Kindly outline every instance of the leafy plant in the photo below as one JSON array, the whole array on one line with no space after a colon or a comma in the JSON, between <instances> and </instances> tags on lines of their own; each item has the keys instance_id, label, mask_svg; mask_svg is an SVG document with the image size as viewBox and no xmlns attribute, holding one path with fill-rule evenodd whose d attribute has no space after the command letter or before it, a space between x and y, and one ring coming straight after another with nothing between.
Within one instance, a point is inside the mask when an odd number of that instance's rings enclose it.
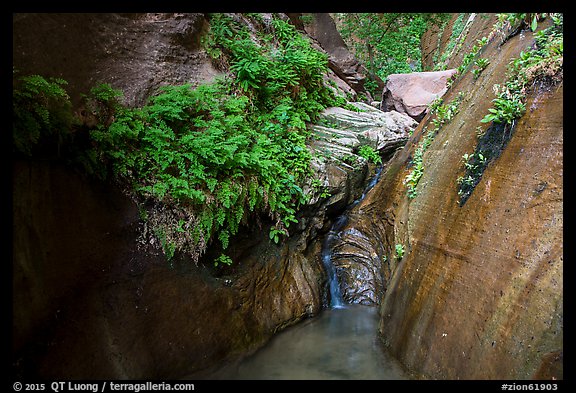
<instances>
[{"instance_id":1,"label":"leafy plant","mask_svg":"<svg viewBox=\"0 0 576 393\"><path fill-rule=\"evenodd\" d=\"M232 265L233 262L231 258L228 256L224 254L221 254L219 257L214 260L214 266L225 265Z\"/></svg>"},{"instance_id":2,"label":"leafy plant","mask_svg":"<svg viewBox=\"0 0 576 393\"><path fill-rule=\"evenodd\" d=\"M409 198L412 199L416 197L417 195L416 187L420 179L424 172L423 161L423 156L428 147L431 143L434 137L435 133L432 129L426 133L426 134L421 144L419 144L415 151L412 161L412 168L410 172L404 180L404 183L407 187L407 193Z\"/></svg>"},{"instance_id":3,"label":"leafy plant","mask_svg":"<svg viewBox=\"0 0 576 393\"><path fill-rule=\"evenodd\" d=\"M313 16L309 14L302 14L304 15L300 15L300 19L304 25L308 25L312 24L313 20Z\"/></svg>"},{"instance_id":4,"label":"leafy plant","mask_svg":"<svg viewBox=\"0 0 576 393\"><path fill-rule=\"evenodd\" d=\"M491 122L512 124L513 121L523 115L526 109L521 96L517 94L512 94L510 98L503 96L493 99L494 107L489 109L489 113L480 121L483 123L487 123Z\"/></svg>"},{"instance_id":5,"label":"leafy plant","mask_svg":"<svg viewBox=\"0 0 576 393\"><path fill-rule=\"evenodd\" d=\"M72 116L70 99L64 87L68 82L58 78L45 78L39 75L17 76L18 71L14 70L12 105L13 105L13 122L12 139L14 151L30 156L35 150L42 149L46 150L46 146L55 148L50 154L59 155L60 146L71 137Z\"/></svg>"},{"instance_id":6,"label":"leafy plant","mask_svg":"<svg viewBox=\"0 0 576 393\"><path fill-rule=\"evenodd\" d=\"M410 199L416 198L417 194L416 188L420 179L424 172L423 157L425 152L431 143L435 136L440 130L443 125L452 120L454 116L458 113L459 106L464 97L463 93L459 93L450 103L444 104L442 98L438 97L429 105L429 111L436 116L432 121L434 127L431 129L424 128L423 132L426 131L422 140L416 149L412 161L412 167L410 173L404 178L404 183L407 187L407 194Z\"/></svg>"},{"instance_id":7,"label":"leafy plant","mask_svg":"<svg viewBox=\"0 0 576 393\"><path fill-rule=\"evenodd\" d=\"M311 186L316 193L319 193L319 197L322 198L326 198L331 196L330 191L329 193L328 187L324 186L322 182L318 179L312 179L311 184Z\"/></svg>"},{"instance_id":8,"label":"leafy plant","mask_svg":"<svg viewBox=\"0 0 576 393\"><path fill-rule=\"evenodd\" d=\"M382 163L382 160L377 151L373 149L370 145L363 145L359 147L358 151L358 155L370 162L377 165Z\"/></svg>"},{"instance_id":9,"label":"leafy plant","mask_svg":"<svg viewBox=\"0 0 576 393\"><path fill-rule=\"evenodd\" d=\"M432 121L436 133L445 124L451 121L458 112L460 103L463 98L463 94L461 91L451 102L445 105L442 105L442 99L438 102L433 102L430 106L430 113L437 115Z\"/></svg>"},{"instance_id":10,"label":"leafy plant","mask_svg":"<svg viewBox=\"0 0 576 393\"><path fill-rule=\"evenodd\" d=\"M483 37L477 40L471 51L465 55L460 66L457 69L457 73L461 75L465 72L481 50L488 42L488 37ZM486 61L482 60L478 60L481 65ZM484 67L488 65L487 62Z\"/></svg>"},{"instance_id":11,"label":"leafy plant","mask_svg":"<svg viewBox=\"0 0 576 393\"><path fill-rule=\"evenodd\" d=\"M479 151L472 154L464 154L462 157L466 170L466 175L458 178L457 181L459 185L459 196L464 195L469 189L474 187L476 182L486 166L488 161L486 156Z\"/></svg>"},{"instance_id":12,"label":"leafy plant","mask_svg":"<svg viewBox=\"0 0 576 393\"><path fill-rule=\"evenodd\" d=\"M366 91L368 91L374 98L377 94L377 92L379 88L378 83L372 79L367 79L364 83L364 87Z\"/></svg>"},{"instance_id":13,"label":"leafy plant","mask_svg":"<svg viewBox=\"0 0 576 393\"><path fill-rule=\"evenodd\" d=\"M497 15L498 19L497 28L502 29L506 27L514 27L520 24L530 28L531 31L536 31L538 22L540 20L546 18L547 14L545 13L502 13Z\"/></svg>"},{"instance_id":14,"label":"leafy plant","mask_svg":"<svg viewBox=\"0 0 576 393\"><path fill-rule=\"evenodd\" d=\"M475 68L473 70L474 79L477 79L483 70L488 66L489 62L487 59L483 58L479 58L474 61Z\"/></svg>"},{"instance_id":15,"label":"leafy plant","mask_svg":"<svg viewBox=\"0 0 576 393\"><path fill-rule=\"evenodd\" d=\"M401 244L396 244L395 247L396 259L400 260L403 258L405 251L404 246Z\"/></svg>"}]
</instances>

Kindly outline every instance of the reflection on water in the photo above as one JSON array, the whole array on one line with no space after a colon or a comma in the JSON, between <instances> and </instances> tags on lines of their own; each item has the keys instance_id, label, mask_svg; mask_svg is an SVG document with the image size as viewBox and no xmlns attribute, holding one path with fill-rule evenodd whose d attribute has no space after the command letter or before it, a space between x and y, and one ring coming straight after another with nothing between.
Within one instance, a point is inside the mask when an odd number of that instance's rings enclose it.
<instances>
[{"instance_id":1,"label":"reflection on water","mask_svg":"<svg viewBox=\"0 0 576 393\"><path fill-rule=\"evenodd\" d=\"M264 347L238 364L226 368L211 376L212 379L408 379L407 375L402 370L398 363L383 352L377 334L378 315L375 307L356 305L348 305L342 308L324 310L320 315L300 323L279 333Z\"/></svg>"}]
</instances>

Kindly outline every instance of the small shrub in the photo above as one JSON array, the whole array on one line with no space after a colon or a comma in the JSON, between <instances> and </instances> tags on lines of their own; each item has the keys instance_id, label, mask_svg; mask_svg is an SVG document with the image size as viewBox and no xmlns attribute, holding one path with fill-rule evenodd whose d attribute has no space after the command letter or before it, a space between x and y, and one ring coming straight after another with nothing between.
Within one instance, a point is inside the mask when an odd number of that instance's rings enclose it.
<instances>
[{"instance_id":1,"label":"small shrub","mask_svg":"<svg viewBox=\"0 0 576 393\"><path fill-rule=\"evenodd\" d=\"M228 256L224 254L221 254L219 257L214 260L214 266L225 265L232 265L233 262L231 258Z\"/></svg>"},{"instance_id":2,"label":"small shrub","mask_svg":"<svg viewBox=\"0 0 576 393\"><path fill-rule=\"evenodd\" d=\"M404 246L401 244L396 244L395 247L395 251L396 255L395 255L397 260L401 260L403 258L405 251Z\"/></svg>"},{"instance_id":3,"label":"small shrub","mask_svg":"<svg viewBox=\"0 0 576 393\"><path fill-rule=\"evenodd\" d=\"M458 113L459 106L464 97L463 93L459 93L454 100L444 105L442 98L438 97L429 105L429 111L437 116L432 121L434 128L430 130L424 129L423 132L427 130L422 140L416 149L412 161L412 168L410 172L403 181L407 188L407 194L410 199L416 198L417 194L416 187L420 179L424 172L423 157L424 153L427 149L436 135L440 130L443 125L452 120L454 116Z\"/></svg>"},{"instance_id":4,"label":"small shrub","mask_svg":"<svg viewBox=\"0 0 576 393\"><path fill-rule=\"evenodd\" d=\"M526 110L525 105L522 101L522 97L518 94L511 94L511 96L501 96L492 100L494 104L494 107L489 109L489 113L480 121L483 123L495 122L496 123L506 123L511 124L516 119L522 116Z\"/></svg>"},{"instance_id":5,"label":"small shrub","mask_svg":"<svg viewBox=\"0 0 576 393\"><path fill-rule=\"evenodd\" d=\"M378 165L382 163L382 160L377 151L373 149L370 145L362 145L358 150L358 155L362 157L368 161L373 163L374 164Z\"/></svg>"},{"instance_id":6,"label":"small shrub","mask_svg":"<svg viewBox=\"0 0 576 393\"><path fill-rule=\"evenodd\" d=\"M473 70L474 79L477 79L484 69L488 66L489 62L487 59L481 58L479 58L474 61L474 65L475 67Z\"/></svg>"}]
</instances>

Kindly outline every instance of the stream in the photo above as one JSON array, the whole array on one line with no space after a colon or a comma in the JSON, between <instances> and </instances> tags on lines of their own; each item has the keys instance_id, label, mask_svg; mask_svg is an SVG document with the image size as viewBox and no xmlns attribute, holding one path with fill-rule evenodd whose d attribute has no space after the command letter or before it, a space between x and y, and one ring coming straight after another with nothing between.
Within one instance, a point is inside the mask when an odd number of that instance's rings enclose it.
<instances>
[{"instance_id":1,"label":"stream","mask_svg":"<svg viewBox=\"0 0 576 393\"><path fill-rule=\"evenodd\" d=\"M252 355L236 363L228 365L209 376L208 379L252 379L256 380L277 379L342 380L347 379L375 380L410 379L399 363L385 351L378 336L378 307L355 304L346 304L342 297L336 270L331 260L333 243L346 223L349 210L363 200L370 189L378 182L384 166L380 166L359 199L351 204L334 222L324 241L322 251L322 260L327 273L330 298L329 307L313 318L308 319L284 330L273 337L267 344Z\"/></svg>"},{"instance_id":2,"label":"stream","mask_svg":"<svg viewBox=\"0 0 576 393\"><path fill-rule=\"evenodd\" d=\"M377 307L352 304L324 310L316 317L308 319L284 330L272 338L266 345L251 356L246 358L237 364L230 365L210 376L209 379L270 380L278 379L293 380L396 380L409 379L400 364L383 350L377 333L378 319Z\"/></svg>"}]
</instances>

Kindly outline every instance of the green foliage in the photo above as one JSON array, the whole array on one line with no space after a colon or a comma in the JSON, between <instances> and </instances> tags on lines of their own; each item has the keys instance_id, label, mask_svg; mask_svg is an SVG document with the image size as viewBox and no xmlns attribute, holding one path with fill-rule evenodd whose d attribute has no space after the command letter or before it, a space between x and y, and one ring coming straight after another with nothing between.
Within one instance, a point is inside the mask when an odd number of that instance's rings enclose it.
<instances>
[{"instance_id":1,"label":"green foliage","mask_svg":"<svg viewBox=\"0 0 576 393\"><path fill-rule=\"evenodd\" d=\"M395 247L396 259L400 260L403 258L405 251L404 246L401 244L396 244Z\"/></svg>"},{"instance_id":2,"label":"green foliage","mask_svg":"<svg viewBox=\"0 0 576 393\"><path fill-rule=\"evenodd\" d=\"M458 178L457 182L459 186L459 196L463 196L469 189L474 187L475 183L478 178L482 173L487 164L488 159L480 150L472 154L464 154L462 157L466 170L466 175Z\"/></svg>"},{"instance_id":3,"label":"green foliage","mask_svg":"<svg viewBox=\"0 0 576 393\"><path fill-rule=\"evenodd\" d=\"M326 198L331 196L330 192L329 192L327 187L318 179L312 179L311 184L311 186L315 193L319 193L319 197L322 198Z\"/></svg>"},{"instance_id":4,"label":"green foliage","mask_svg":"<svg viewBox=\"0 0 576 393\"><path fill-rule=\"evenodd\" d=\"M488 42L487 36L479 39L468 54L465 55L461 64L457 69L457 73L461 75L468 69L468 67L473 61L476 57L480 51ZM480 60L480 64L484 64L484 61Z\"/></svg>"},{"instance_id":5,"label":"green foliage","mask_svg":"<svg viewBox=\"0 0 576 393\"><path fill-rule=\"evenodd\" d=\"M287 234L285 230L283 229L272 228L269 233L269 237L271 241L272 239L276 244L279 242L280 238L280 236L285 235Z\"/></svg>"},{"instance_id":6,"label":"green foliage","mask_svg":"<svg viewBox=\"0 0 576 393\"><path fill-rule=\"evenodd\" d=\"M440 98L440 104L437 102L433 102L430 108L430 112L436 115L432 122L434 126L435 132L438 132L441 127L445 124L451 121L458 112L460 104L463 98L463 94L461 91L456 97L456 98L449 103L445 105L441 104L442 100Z\"/></svg>"},{"instance_id":7,"label":"green foliage","mask_svg":"<svg viewBox=\"0 0 576 393\"><path fill-rule=\"evenodd\" d=\"M47 78L37 75L33 75L18 77L14 70L13 81L13 130L12 135L13 147L15 151L30 156L36 150L55 145L56 152L51 152L57 154L61 145L71 137L70 132L72 123L71 104L67 93L64 88L67 82L57 78Z\"/></svg>"},{"instance_id":8,"label":"green foliage","mask_svg":"<svg viewBox=\"0 0 576 393\"><path fill-rule=\"evenodd\" d=\"M374 164L378 165L382 163L382 160L377 151L373 149L370 145L364 145L360 146L358 151L358 155L364 158L368 161L373 163Z\"/></svg>"},{"instance_id":9,"label":"green foliage","mask_svg":"<svg viewBox=\"0 0 576 393\"><path fill-rule=\"evenodd\" d=\"M221 254L219 257L214 260L214 266L225 265L232 265L233 262L231 258L228 256L224 254Z\"/></svg>"},{"instance_id":10,"label":"green foliage","mask_svg":"<svg viewBox=\"0 0 576 393\"><path fill-rule=\"evenodd\" d=\"M160 241L163 251L167 259L167 260L171 261L173 259L175 252L176 247L174 243L168 240L165 231L161 228L156 228L155 233L157 237Z\"/></svg>"},{"instance_id":11,"label":"green foliage","mask_svg":"<svg viewBox=\"0 0 576 393\"><path fill-rule=\"evenodd\" d=\"M484 123L492 122L512 124L514 120L522 116L526 110L524 102L527 90L537 79L552 79L561 71L563 63L563 25L561 17L556 17L554 25L547 29L535 33L535 47L522 53L509 64L508 79L504 86L495 85L497 96L493 101L493 108L489 109L489 113L480 121ZM517 14L521 17L526 14Z\"/></svg>"},{"instance_id":12,"label":"green foliage","mask_svg":"<svg viewBox=\"0 0 576 393\"><path fill-rule=\"evenodd\" d=\"M312 24L313 20L313 16L309 14L302 14L304 15L300 15L300 19L304 25L308 25Z\"/></svg>"},{"instance_id":13,"label":"green foliage","mask_svg":"<svg viewBox=\"0 0 576 393\"><path fill-rule=\"evenodd\" d=\"M421 37L430 24L442 23L448 18L448 14L395 13L340 13L335 15L341 26L340 33L357 58L366 66L370 73L384 79L390 74L397 73L417 72L422 70L420 44Z\"/></svg>"},{"instance_id":14,"label":"green foliage","mask_svg":"<svg viewBox=\"0 0 576 393\"><path fill-rule=\"evenodd\" d=\"M418 146L415 151L414 155L412 159L412 168L409 174L405 177L404 183L407 187L407 194L410 199L416 198L417 194L416 187L424 171L423 162L423 157L424 153L430 145L432 140L434 139L435 133L432 129L426 133L426 134L422 142Z\"/></svg>"},{"instance_id":15,"label":"green foliage","mask_svg":"<svg viewBox=\"0 0 576 393\"><path fill-rule=\"evenodd\" d=\"M115 176L130 186L140 200L158 202L182 212L183 217L172 226L162 224L168 256L173 254L170 244L176 244L175 250L186 251L195 256L201 255L213 240L217 238L223 250L228 247L230 240L251 215L268 215L274 223L270 231L270 239L276 243L288 233L288 227L296 221L296 211L305 200L302 185L311 173L310 165L311 155L306 143L310 135L305 123L315 120L322 109L342 103L323 83L323 76L327 69L327 57L312 48L309 41L286 22L275 18L271 24L273 31L255 43L247 27L223 14L214 14L210 16L211 29L203 43L209 52L221 63L230 65L231 77L225 77L193 89L190 85L166 86L142 108L130 109L114 106L114 120L108 127L102 126L90 134L101 161L110 167ZM109 107L120 96L112 90L101 88L92 93L104 107ZM230 259L223 254L215 261L216 265L232 263Z\"/></svg>"},{"instance_id":16,"label":"green foliage","mask_svg":"<svg viewBox=\"0 0 576 393\"><path fill-rule=\"evenodd\" d=\"M562 78L563 56L563 25L562 16L552 15L554 24L550 27L534 34L535 44L531 49L523 52L508 64L508 77L505 84L493 86L497 96L493 101L493 106L480 122L491 124L486 131L479 133L478 141L474 153L463 155L465 173L457 179L458 194L460 198L459 203L462 207L479 182L485 170L491 161L498 157L511 137L517 120L526 112L526 97L529 90L538 80L551 84L558 82ZM515 23L526 17L526 14L507 14L500 16L500 20Z\"/></svg>"},{"instance_id":17,"label":"green foliage","mask_svg":"<svg viewBox=\"0 0 576 393\"><path fill-rule=\"evenodd\" d=\"M516 119L522 116L526 110L525 105L522 101L521 95L517 94L511 94L510 96L504 95L497 98L493 99L493 108L488 109L490 113L485 116L481 121L483 123L495 122L496 123L506 123L511 124Z\"/></svg>"},{"instance_id":18,"label":"green foliage","mask_svg":"<svg viewBox=\"0 0 576 393\"><path fill-rule=\"evenodd\" d=\"M352 154L347 154L343 156L341 160L345 163L350 165L354 166L358 164L358 159L356 155Z\"/></svg>"},{"instance_id":19,"label":"green foliage","mask_svg":"<svg viewBox=\"0 0 576 393\"><path fill-rule=\"evenodd\" d=\"M498 19L497 28L502 29L508 27L517 27L518 25L522 26L522 24L527 27L529 27L531 31L537 31L537 25L539 20L546 18L548 14L544 13L502 13L497 15Z\"/></svg>"},{"instance_id":20,"label":"green foliage","mask_svg":"<svg viewBox=\"0 0 576 393\"><path fill-rule=\"evenodd\" d=\"M364 87L366 91L368 91L374 98L376 95L379 87L377 83L377 82L371 79L367 79L364 83Z\"/></svg>"},{"instance_id":21,"label":"green foliage","mask_svg":"<svg viewBox=\"0 0 576 393\"><path fill-rule=\"evenodd\" d=\"M114 89L108 84L100 84L92 87L88 95L82 95L86 103L87 110L95 114L99 123L103 124L107 123L114 114L122 108L121 100L123 99L123 94L119 89Z\"/></svg>"},{"instance_id":22,"label":"green foliage","mask_svg":"<svg viewBox=\"0 0 576 393\"><path fill-rule=\"evenodd\" d=\"M452 54L460 36L466 26L466 22L464 18L466 14L464 13L459 13L457 17L452 26L451 34L447 44L439 60L435 59L434 60L435 65L433 70L445 70L447 66L449 60ZM439 38L441 35L439 33Z\"/></svg>"},{"instance_id":23,"label":"green foliage","mask_svg":"<svg viewBox=\"0 0 576 393\"><path fill-rule=\"evenodd\" d=\"M483 70L488 66L489 62L487 59L481 58L479 58L474 61L474 65L475 67L473 70L474 79L477 79Z\"/></svg>"},{"instance_id":24,"label":"green foliage","mask_svg":"<svg viewBox=\"0 0 576 393\"><path fill-rule=\"evenodd\" d=\"M435 136L440 130L442 126L452 120L454 116L458 113L458 109L460 104L463 99L463 94L461 91L450 103L443 105L443 100L439 97L432 102L429 106L429 111L436 116L432 121L434 127L430 130L424 129L426 132L423 139L416 149L413 157L411 170L404 180L404 183L407 187L407 194L410 199L416 198L417 194L416 188L424 171L423 159L424 153L430 145Z\"/></svg>"}]
</instances>

